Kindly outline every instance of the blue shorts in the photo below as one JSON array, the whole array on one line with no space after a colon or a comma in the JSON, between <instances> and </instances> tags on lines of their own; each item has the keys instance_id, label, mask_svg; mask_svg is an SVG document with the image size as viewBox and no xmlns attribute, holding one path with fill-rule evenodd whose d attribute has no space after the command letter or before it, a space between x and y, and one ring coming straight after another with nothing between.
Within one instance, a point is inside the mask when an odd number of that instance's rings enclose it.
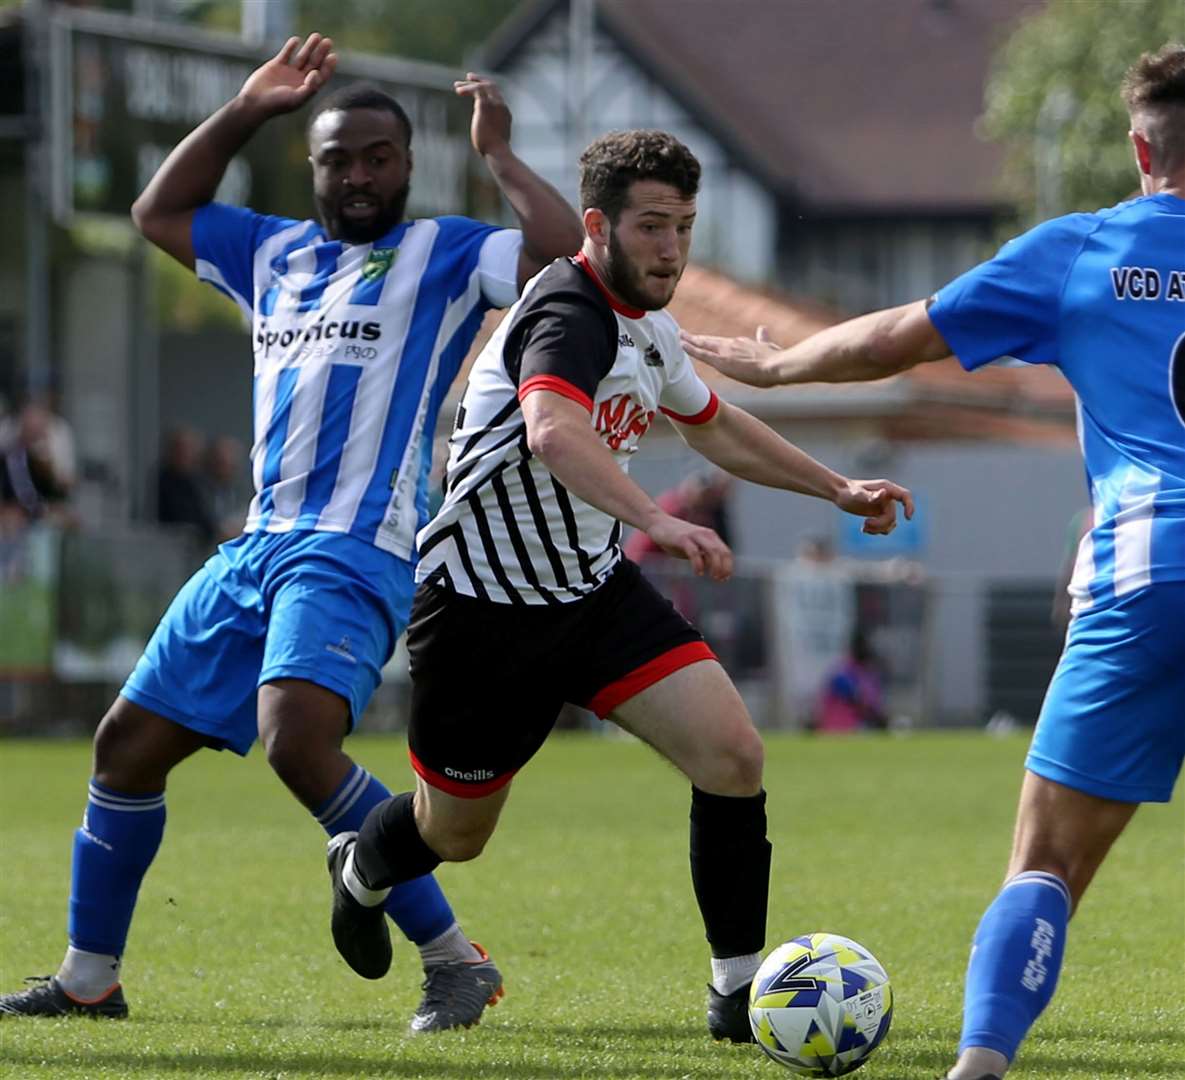
<instances>
[{"instance_id":1,"label":"blue shorts","mask_svg":"<svg viewBox=\"0 0 1185 1080\"><path fill-rule=\"evenodd\" d=\"M1048 690L1026 762L1029 771L1095 796L1126 802L1168 802L1185 758L1185 581L1153 585L1077 614L1071 624L1066 647Z\"/></svg>"},{"instance_id":2,"label":"blue shorts","mask_svg":"<svg viewBox=\"0 0 1185 1080\"><path fill-rule=\"evenodd\" d=\"M345 534L304 531L276 534L255 531L224 544L175 596L121 692L126 699L215 740L215 744L245 755L257 736L256 691L265 682L286 678L307 680L338 694L349 703L352 727L380 682L381 671L406 627L414 586L413 564Z\"/></svg>"}]
</instances>

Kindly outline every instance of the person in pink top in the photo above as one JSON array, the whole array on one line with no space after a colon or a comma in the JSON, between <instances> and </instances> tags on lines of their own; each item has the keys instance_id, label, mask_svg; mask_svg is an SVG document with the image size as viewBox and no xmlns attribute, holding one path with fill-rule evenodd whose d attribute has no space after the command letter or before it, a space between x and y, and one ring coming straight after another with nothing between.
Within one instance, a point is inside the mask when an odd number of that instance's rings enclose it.
<instances>
[{"instance_id":1,"label":"person in pink top","mask_svg":"<svg viewBox=\"0 0 1185 1080\"><path fill-rule=\"evenodd\" d=\"M863 631L856 629L852 635L848 654L842 662L828 674L820 695L815 730L821 733L841 733L871 729L882 730L887 727L887 717L884 711L882 680L877 660Z\"/></svg>"}]
</instances>

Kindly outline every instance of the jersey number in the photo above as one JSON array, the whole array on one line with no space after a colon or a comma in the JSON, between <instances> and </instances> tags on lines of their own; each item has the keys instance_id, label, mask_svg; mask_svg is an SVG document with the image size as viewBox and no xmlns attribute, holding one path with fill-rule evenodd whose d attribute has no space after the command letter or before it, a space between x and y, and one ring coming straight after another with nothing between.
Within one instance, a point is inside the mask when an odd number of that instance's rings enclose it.
<instances>
[{"instance_id":1,"label":"jersey number","mask_svg":"<svg viewBox=\"0 0 1185 1080\"><path fill-rule=\"evenodd\" d=\"M1185 333L1176 342L1170 362L1170 386L1175 408L1179 419L1185 425Z\"/></svg>"}]
</instances>

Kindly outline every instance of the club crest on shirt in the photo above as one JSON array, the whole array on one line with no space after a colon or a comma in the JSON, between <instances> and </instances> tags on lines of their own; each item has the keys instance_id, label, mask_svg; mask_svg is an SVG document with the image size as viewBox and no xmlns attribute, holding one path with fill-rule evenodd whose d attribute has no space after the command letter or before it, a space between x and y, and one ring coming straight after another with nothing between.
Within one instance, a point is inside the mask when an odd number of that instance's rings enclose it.
<instances>
[{"instance_id":1,"label":"club crest on shirt","mask_svg":"<svg viewBox=\"0 0 1185 1080\"><path fill-rule=\"evenodd\" d=\"M663 357L655 345L651 342L644 351L643 358L645 365L653 367L664 367L664 362Z\"/></svg>"},{"instance_id":2,"label":"club crest on shirt","mask_svg":"<svg viewBox=\"0 0 1185 1080\"><path fill-rule=\"evenodd\" d=\"M373 248L370 253L361 271L361 277L367 281L374 281L388 273L395 261L399 250L395 248Z\"/></svg>"}]
</instances>

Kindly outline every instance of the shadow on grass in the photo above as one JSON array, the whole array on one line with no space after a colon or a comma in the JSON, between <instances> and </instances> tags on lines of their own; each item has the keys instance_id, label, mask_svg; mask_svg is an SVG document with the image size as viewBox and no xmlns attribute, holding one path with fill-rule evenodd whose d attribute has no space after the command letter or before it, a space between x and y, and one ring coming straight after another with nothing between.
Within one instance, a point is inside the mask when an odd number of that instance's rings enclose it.
<instances>
[{"instance_id":1,"label":"shadow on grass","mask_svg":"<svg viewBox=\"0 0 1185 1080\"><path fill-rule=\"evenodd\" d=\"M590 1076L590 1063L564 1065L551 1062L511 1064L504 1061L486 1063L392 1056L379 1061L333 1053L301 1054L124 1052L89 1049L86 1055L89 1068L115 1070L122 1076L155 1078L176 1075L258 1072L262 1076L285 1075L363 1078L373 1076L388 1078L413 1077L476 1080L585 1080ZM57 1057L44 1051L5 1051L4 1064L28 1066L31 1076L37 1071L76 1068L79 1061L76 1052ZM668 1066L594 1064L596 1077L626 1080L671 1080L673 1070ZM721 1074L720 1062L678 1067L677 1075L686 1080L718 1080Z\"/></svg>"}]
</instances>

